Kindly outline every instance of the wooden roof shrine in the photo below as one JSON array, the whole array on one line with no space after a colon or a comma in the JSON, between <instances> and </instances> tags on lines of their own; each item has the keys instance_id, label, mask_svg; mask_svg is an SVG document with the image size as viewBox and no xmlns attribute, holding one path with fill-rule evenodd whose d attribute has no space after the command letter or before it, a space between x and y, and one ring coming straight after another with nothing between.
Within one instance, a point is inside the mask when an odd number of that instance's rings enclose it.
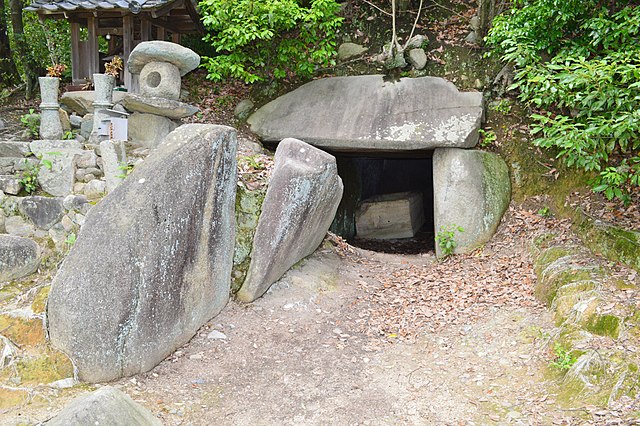
<instances>
[{"instance_id":1,"label":"wooden roof shrine","mask_svg":"<svg viewBox=\"0 0 640 426\"><path fill-rule=\"evenodd\" d=\"M115 55L120 55L126 64L130 53L139 42L153 40L169 40L179 44L183 34L204 32L194 0L33 0L31 5L25 9L37 12L41 19L66 19L70 22L71 34L72 74L73 84L80 85L92 78L92 74L102 72L105 64ZM125 67L123 81L129 91L137 91L137 83ZM98 36L104 36L108 41L108 52L99 52Z\"/></svg>"}]
</instances>

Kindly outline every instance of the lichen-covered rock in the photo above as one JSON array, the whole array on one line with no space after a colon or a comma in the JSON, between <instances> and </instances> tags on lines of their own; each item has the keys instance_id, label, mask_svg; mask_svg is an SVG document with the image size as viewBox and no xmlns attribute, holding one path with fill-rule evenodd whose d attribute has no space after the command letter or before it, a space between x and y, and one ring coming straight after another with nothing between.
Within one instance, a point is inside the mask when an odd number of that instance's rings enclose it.
<instances>
[{"instance_id":1,"label":"lichen-covered rock","mask_svg":"<svg viewBox=\"0 0 640 426\"><path fill-rule=\"evenodd\" d=\"M111 386L105 386L87 395L75 399L56 416L44 424L48 426L75 426L98 425L121 425L144 426L161 426L162 424L150 411L134 401L127 395L121 391Z\"/></svg>"},{"instance_id":2,"label":"lichen-covered rock","mask_svg":"<svg viewBox=\"0 0 640 426\"><path fill-rule=\"evenodd\" d=\"M334 77L315 80L270 102L251 115L248 120L252 130L263 140L277 142L286 137L298 138L312 145L330 150L363 152L374 151L401 151L432 150L439 147L469 148L476 145L483 112L482 92L460 92L452 83L437 77L403 78L396 82L386 81L382 75L364 75L362 76ZM404 55L400 52L396 58L404 63Z\"/></svg>"},{"instance_id":3,"label":"lichen-covered rock","mask_svg":"<svg viewBox=\"0 0 640 426\"><path fill-rule=\"evenodd\" d=\"M107 381L149 370L192 337L201 326L217 314L228 301L234 241L234 207L236 187L236 138L234 129L222 126L189 124L182 126L167 136L166 141L129 175L127 179L91 210L73 248L54 279L48 304L49 333L52 344L69 355L78 369L79 379L91 382Z\"/></svg>"},{"instance_id":4,"label":"lichen-covered rock","mask_svg":"<svg viewBox=\"0 0 640 426\"><path fill-rule=\"evenodd\" d=\"M456 247L454 253L465 253L488 242L493 235L510 201L511 191L509 174L507 165L497 154L474 150L466 150L454 148L440 148L435 150L433 161L434 205L434 220L436 233L454 227L463 227L463 232L455 234ZM436 247L437 255L441 255L440 247Z\"/></svg>"},{"instance_id":5,"label":"lichen-covered rock","mask_svg":"<svg viewBox=\"0 0 640 426\"><path fill-rule=\"evenodd\" d=\"M275 164L263 204L254 239L249 268L246 279L236 297L243 302L250 302L263 295L273 283L279 279L294 264L314 251L322 241L334 217L343 192L343 183L338 175L335 158L329 154L296 139L284 139L278 146L275 156Z\"/></svg>"}]
</instances>

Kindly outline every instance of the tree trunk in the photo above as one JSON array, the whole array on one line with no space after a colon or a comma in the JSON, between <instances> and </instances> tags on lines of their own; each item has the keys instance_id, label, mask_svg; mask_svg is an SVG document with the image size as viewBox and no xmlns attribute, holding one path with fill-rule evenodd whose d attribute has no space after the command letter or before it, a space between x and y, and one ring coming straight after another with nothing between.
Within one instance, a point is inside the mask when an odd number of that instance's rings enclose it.
<instances>
[{"instance_id":1,"label":"tree trunk","mask_svg":"<svg viewBox=\"0 0 640 426\"><path fill-rule=\"evenodd\" d=\"M0 0L0 85L7 86L14 82L18 76L17 70L11 54L11 50L10 41L7 30L7 24L4 0Z\"/></svg>"},{"instance_id":2,"label":"tree trunk","mask_svg":"<svg viewBox=\"0 0 640 426\"><path fill-rule=\"evenodd\" d=\"M16 53L19 57L25 74L26 88L25 97L28 99L32 98L35 89L37 85L37 65L33 58L24 34L24 28L22 12L23 4L23 0L10 0L12 28L15 45L16 49Z\"/></svg>"}]
</instances>

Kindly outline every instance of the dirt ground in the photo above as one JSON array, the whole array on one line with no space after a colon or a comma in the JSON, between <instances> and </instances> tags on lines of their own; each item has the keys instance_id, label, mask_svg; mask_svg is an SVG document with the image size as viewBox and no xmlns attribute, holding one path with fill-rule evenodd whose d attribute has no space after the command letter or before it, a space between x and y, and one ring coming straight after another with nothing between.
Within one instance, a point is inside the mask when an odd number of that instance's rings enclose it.
<instances>
[{"instance_id":1,"label":"dirt ground","mask_svg":"<svg viewBox=\"0 0 640 426\"><path fill-rule=\"evenodd\" d=\"M335 238L326 240L321 249L286 274L265 296L246 306L231 301L222 313L202 328L192 340L150 372L112 383L150 410L167 425L382 425L387 424L418 425L529 424L533 425L630 424L597 407L568 406L560 400L560 376L550 365L553 356L548 344L555 331L549 311L532 298L535 281L526 278L531 273L530 240L539 233L567 228L563 221L537 216L524 208L512 205L494 239L482 250L439 263L432 253L413 255L382 254L354 248ZM31 403L3 412L0 424L36 424L50 418L76 396L94 389L84 384L62 392L36 387ZM415 314L416 307L432 314L421 317ZM513 264L504 263L508 255Z\"/></svg>"}]
</instances>

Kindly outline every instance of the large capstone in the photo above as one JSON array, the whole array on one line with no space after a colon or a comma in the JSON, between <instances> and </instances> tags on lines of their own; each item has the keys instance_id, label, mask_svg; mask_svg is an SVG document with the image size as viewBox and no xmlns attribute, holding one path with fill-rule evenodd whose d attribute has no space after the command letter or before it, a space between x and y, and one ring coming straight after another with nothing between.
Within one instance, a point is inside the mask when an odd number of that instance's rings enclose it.
<instances>
[{"instance_id":1,"label":"large capstone","mask_svg":"<svg viewBox=\"0 0 640 426\"><path fill-rule=\"evenodd\" d=\"M284 139L278 146L275 156L275 165L263 204L255 235L247 277L237 295L238 300L249 302L259 297L292 266L297 262L315 251L322 241L334 217L343 192L343 184L337 172L336 160L333 156L296 139Z\"/></svg>"},{"instance_id":2,"label":"large capstone","mask_svg":"<svg viewBox=\"0 0 640 426\"><path fill-rule=\"evenodd\" d=\"M191 338L201 326L217 314L228 302L234 245L234 207L237 177L236 164L236 135L234 129L222 126L190 124L177 129L111 193L91 209L74 246L54 279L48 304L48 324L52 344L69 355L77 368L80 379L91 382L102 382L147 371Z\"/></svg>"},{"instance_id":3,"label":"large capstone","mask_svg":"<svg viewBox=\"0 0 640 426\"><path fill-rule=\"evenodd\" d=\"M508 168L503 159L495 154L483 151L448 148L450 149L435 149L433 161L434 205L434 220L436 233L453 231L457 246L453 252L458 253L468 252L488 242L493 235L510 201L511 189ZM440 255L440 248L436 247L437 254ZM464 231L458 232L457 227L461 227Z\"/></svg>"},{"instance_id":4,"label":"large capstone","mask_svg":"<svg viewBox=\"0 0 640 426\"><path fill-rule=\"evenodd\" d=\"M98 425L118 425L161 426L162 424L151 412L133 400L126 394L112 386L105 386L85 396L75 399L56 416L45 424L49 426L75 426Z\"/></svg>"},{"instance_id":5,"label":"large capstone","mask_svg":"<svg viewBox=\"0 0 640 426\"><path fill-rule=\"evenodd\" d=\"M312 81L262 107L248 119L251 129L265 141L276 142L287 137L299 138L315 146L336 151L404 151L429 150L439 147L456 147L467 148L475 146L478 140L478 132L483 114L482 92L459 92L453 84L441 78L432 77L404 78L396 82L385 82L381 74L349 77L334 77Z\"/></svg>"}]
</instances>

